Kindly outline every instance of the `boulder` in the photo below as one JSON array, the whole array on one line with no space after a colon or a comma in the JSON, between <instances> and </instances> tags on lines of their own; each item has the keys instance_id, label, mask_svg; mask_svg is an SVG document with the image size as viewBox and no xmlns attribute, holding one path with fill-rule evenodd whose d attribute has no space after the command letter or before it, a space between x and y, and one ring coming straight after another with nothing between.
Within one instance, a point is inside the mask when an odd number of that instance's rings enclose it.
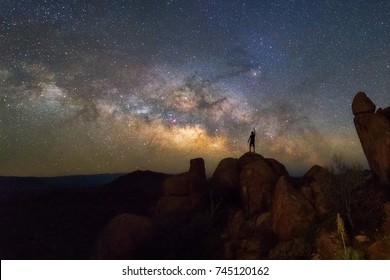
<instances>
[{"instance_id":1,"label":"boulder","mask_svg":"<svg viewBox=\"0 0 390 280\"><path fill-rule=\"evenodd\" d=\"M100 234L97 240L95 248L95 252L92 257L95 259L132 259L137 258L137 253L142 250L144 245L153 239L154 232L154 225L151 219L146 217L130 214L121 214L110 221Z\"/></svg>"},{"instance_id":2,"label":"boulder","mask_svg":"<svg viewBox=\"0 0 390 280\"><path fill-rule=\"evenodd\" d=\"M273 172L278 178L282 176L289 176L289 174L287 170L283 164L276 160L272 158L267 158L265 159L269 166Z\"/></svg>"},{"instance_id":3,"label":"boulder","mask_svg":"<svg viewBox=\"0 0 390 280\"><path fill-rule=\"evenodd\" d=\"M239 160L232 158L226 158L221 160L216 169L212 177L211 182L213 189L213 194L217 199L222 198L225 202L230 203L230 202L234 203L239 201L239 185L240 179Z\"/></svg>"},{"instance_id":4,"label":"boulder","mask_svg":"<svg viewBox=\"0 0 390 280\"><path fill-rule=\"evenodd\" d=\"M354 238L356 242L361 243L366 243L370 241L369 239L370 238L365 235L361 234L357 235Z\"/></svg>"},{"instance_id":5,"label":"boulder","mask_svg":"<svg viewBox=\"0 0 390 280\"><path fill-rule=\"evenodd\" d=\"M278 178L270 167L265 159L261 159L245 165L242 169L240 176L240 191L241 205L243 209L244 209L248 216L252 216L259 213L267 211L271 205L272 195L273 189Z\"/></svg>"},{"instance_id":6,"label":"boulder","mask_svg":"<svg viewBox=\"0 0 390 280\"><path fill-rule=\"evenodd\" d=\"M372 110L373 106L375 111L375 106L369 98L363 93L358 93L355 97L352 105L352 109L355 116L354 119L354 123L364 152L371 169L381 184L389 184L390 180L390 121L387 115L388 108L375 112Z\"/></svg>"},{"instance_id":7,"label":"boulder","mask_svg":"<svg viewBox=\"0 0 390 280\"><path fill-rule=\"evenodd\" d=\"M333 260L340 259L340 257L344 251L344 246L340 235L337 230L335 226L330 228L320 227L315 236L314 245L314 249L315 253L318 257L318 259L327 260ZM348 243L348 240L345 241Z\"/></svg>"},{"instance_id":8,"label":"boulder","mask_svg":"<svg viewBox=\"0 0 390 280\"><path fill-rule=\"evenodd\" d=\"M241 169L246 165L257 161L265 160L264 159L264 157L256 153L251 152L247 152L239 158L239 162L238 162L240 170Z\"/></svg>"},{"instance_id":9,"label":"boulder","mask_svg":"<svg viewBox=\"0 0 390 280\"><path fill-rule=\"evenodd\" d=\"M315 218L315 212L313 208L303 195L298 192L289 182L287 177L283 176L279 180L277 184L273 195L272 214L272 219L273 221L272 226L273 230L278 237L283 240L287 240L305 236L309 229Z\"/></svg>"},{"instance_id":10,"label":"boulder","mask_svg":"<svg viewBox=\"0 0 390 280\"><path fill-rule=\"evenodd\" d=\"M245 212L243 210L239 209L232 208L231 210L230 208L227 214L227 223L224 229L224 235L229 238L237 238L239 233L240 229L245 222L246 220Z\"/></svg>"},{"instance_id":11,"label":"boulder","mask_svg":"<svg viewBox=\"0 0 390 280\"><path fill-rule=\"evenodd\" d=\"M368 258L371 260L390 260L390 240L389 236L384 238L380 239L375 242L369 246L367 250Z\"/></svg>"},{"instance_id":12,"label":"boulder","mask_svg":"<svg viewBox=\"0 0 390 280\"><path fill-rule=\"evenodd\" d=\"M358 92L354 98L352 104L352 110L354 115L360 114L363 113L374 113L376 108L376 105L368 98L364 92Z\"/></svg>"},{"instance_id":13,"label":"boulder","mask_svg":"<svg viewBox=\"0 0 390 280\"><path fill-rule=\"evenodd\" d=\"M327 200L326 195L329 191L330 185L329 177L330 179L330 173L324 168L315 164L304 176L303 179L303 185L301 189L301 192L306 198L314 207L317 215L322 215L327 214L330 210L330 206Z\"/></svg>"},{"instance_id":14,"label":"boulder","mask_svg":"<svg viewBox=\"0 0 390 280\"><path fill-rule=\"evenodd\" d=\"M221 235L224 246L224 259L259 259L267 257L269 251L276 243L276 238L268 225L270 222L270 213L266 213L262 215L253 217L252 219L246 219L246 215L243 210L236 208L232 208L227 211L227 221Z\"/></svg>"}]
</instances>

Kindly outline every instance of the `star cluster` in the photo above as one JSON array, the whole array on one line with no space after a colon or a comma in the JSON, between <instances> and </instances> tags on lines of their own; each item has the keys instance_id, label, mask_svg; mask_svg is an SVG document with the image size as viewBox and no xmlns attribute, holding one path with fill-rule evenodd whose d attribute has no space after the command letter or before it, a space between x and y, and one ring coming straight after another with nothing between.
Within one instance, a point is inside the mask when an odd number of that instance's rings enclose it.
<instances>
[{"instance_id":1,"label":"star cluster","mask_svg":"<svg viewBox=\"0 0 390 280\"><path fill-rule=\"evenodd\" d=\"M144 1L40 0L2 0L0 4L0 175L37 176L123 172L144 169L175 173L186 170L190 158L204 157L209 175L223 157L238 157L248 150L247 139L252 128L256 128L257 153L278 159L294 174L301 174L314 164L326 165L333 154L342 154L349 161L366 162L353 125L350 105L356 92L365 91L378 106L389 106L390 66L390 1L289 1L157 0Z\"/></svg>"}]
</instances>

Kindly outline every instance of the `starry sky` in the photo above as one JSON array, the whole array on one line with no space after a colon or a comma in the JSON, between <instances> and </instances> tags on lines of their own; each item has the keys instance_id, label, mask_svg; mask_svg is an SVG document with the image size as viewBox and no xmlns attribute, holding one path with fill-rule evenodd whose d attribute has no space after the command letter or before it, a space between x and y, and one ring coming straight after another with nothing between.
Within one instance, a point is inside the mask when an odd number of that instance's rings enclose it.
<instances>
[{"instance_id":1,"label":"starry sky","mask_svg":"<svg viewBox=\"0 0 390 280\"><path fill-rule=\"evenodd\" d=\"M334 154L341 154L347 161L367 164L353 124L351 102L357 91L365 91L378 107L390 106L390 1L361 0L351 1L309 0L272 1L218 0L131 0L127 1L89 0L0 0L0 175L29 176L44 176L128 172L138 169L177 173L188 170L190 158L201 157L205 158L207 173L211 175L220 160L226 157L239 157L248 150L247 140L252 128L256 128L256 152L281 161L293 175L303 174L314 164L327 165Z\"/></svg>"}]
</instances>

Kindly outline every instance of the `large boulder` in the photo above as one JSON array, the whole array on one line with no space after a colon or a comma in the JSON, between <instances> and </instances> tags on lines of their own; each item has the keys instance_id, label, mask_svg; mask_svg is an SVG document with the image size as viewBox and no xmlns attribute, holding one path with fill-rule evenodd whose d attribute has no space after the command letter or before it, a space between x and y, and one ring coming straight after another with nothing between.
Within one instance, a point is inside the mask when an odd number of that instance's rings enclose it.
<instances>
[{"instance_id":1,"label":"large boulder","mask_svg":"<svg viewBox=\"0 0 390 280\"><path fill-rule=\"evenodd\" d=\"M330 180L329 182L330 175L329 171L322 167L317 165L315 165L304 175L303 180L303 185L301 189L302 193L314 207L316 211L317 215L323 215L327 214L330 210L330 206L327 199L326 195L329 191L330 185Z\"/></svg>"},{"instance_id":2,"label":"large boulder","mask_svg":"<svg viewBox=\"0 0 390 280\"><path fill-rule=\"evenodd\" d=\"M97 259L132 259L137 258L138 253L143 249L144 245L148 243L153 238L154 232L154 225L151 219L147 217L130 214L121 214L110 221L100 234L97 240L94 253L92 258Z\"/></svg>"},{"instance_id":3,"label":"large boulder","mask_svg":"<svg viewBox=\"0 0 390 280\"><path fill-rule=\"evenodd\" d=\"M273 222L272 226L273 230L280 239L287 240L305 236L309 229L315 218L315 212L313 208L303 195L296 190L289 182L287 177L283 176L279 180L277 184L273 195L272 214Z\"/></svg>"},{"instance_id":4,"label":"large boulder","mask_svg":"<svg viewBox=\"0 0 390 280\"><path fill-rule=\"evenodd\" d=\"M240 176L240 190L241 204L248 216L252 216L259 213L267 211L271 207L273 189L278 178L270 167L265 159L262 159L245 165L242 169Z\"/></svg>"},{"instance_id":5,"label":"large boulder","mask_svg":"<svg viewBox=\"0 0 390 280\"><path fill-rule=\"evenodd\" d=\"M276 240L275 236L270 229L267 228L270 218L269 212L258 217L256 216L248 220L244 211L236 208L228 209L226 220L227 218L226 224L221 235L224 246L224 259L261 259L267 257L269 250L276 244ZM260 223L257 222L260 218Z\"/></svg>"},{"instance_id":6,"label":"large boulder","mask_svg":"<svg viewBox=\"0 0 390 280\"><path fill-rule=\"evenodd\" d=\"M282 176L289 176L289 174L287 170L284 165L275 159L271 158L267 158L265 159L269 166L273 172L278 178Z\"/></svg>"},{"instance_id":7,"label":"large boulder","mask_svg":"<svg viewBox=\"0 0 390 280\"><path fill-rule=\"evenodd\" d=\"M229 202L235 203L239 201L239 189L240 177L239 160L234 158L226 158L221 160L216 169L212 177L211 182L213 189L214 196L218 199L221 198L226 202L231 203Z\"/></svg>"},{"instance_id":8,"label":"large boulder","mask_svg":"<svg viewBox=\"0 0 390 280\"><path fill-rule=\"evenodd\" d=\"M258 161L264 160L264 158L262 155L255 153L251 152L247 152L239 158L239 162L238 163L241 170L245 165Z\"/></svg>"},{"instance_id":9,"label":"large boulder","mask_svg":"<svg viewBox=\"0 0 390 280\"><path fill-rule=\"evenodd\" d=\"M369 98L365 94L360 92L355 97L353 101L352 108L354 115L354 123L366 157L371 169L382 184L389 184L390 180L390 120L387 113L389 108L375 112L375 106Z\"/></svg>"}]
</instances>

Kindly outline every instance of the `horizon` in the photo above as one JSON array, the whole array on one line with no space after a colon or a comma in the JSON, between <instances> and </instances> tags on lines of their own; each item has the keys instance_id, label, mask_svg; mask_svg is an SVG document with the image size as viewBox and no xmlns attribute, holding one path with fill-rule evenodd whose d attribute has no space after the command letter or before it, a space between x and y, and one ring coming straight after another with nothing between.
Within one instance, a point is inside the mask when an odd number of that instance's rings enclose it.
<instances>
[{"instance_id":1,"label":"horizon","mask_svg":"<svg viewBox=\"0 0 390 280\"><path fill-rule=\"evenodd\" d=\"M175 174L187 171L190 159L200 157L205 160L207 174L211 175L220 161L227 157L238 158L249 150L247 140L252 129L256 127L256 152L268 158L273 158L282 163L291 174L304 174L314 165L328 166L333 155L340 155L349 163L360 163L367 169L367 162L353 123L352 100L357 92L364 91L379 109L389 106L390 72L390 2L362 1L358 3L334 1L237 1L203 0L191 1L177 0L144 2L140 1L56 1L23 0L0 2L0 55L0 176L41 177L127 173L142 170Z\"/></svg>"},{"instance_id":2,"label":"horizon","mask_svg":"<svg viewBox=\"0 0 390 280\"><path fill-rule=\"evenodd\" d=\"M79 177L88 176L115 176L113 175L123 176L131 174L137 172L145 172L160 173L173 176L176 175L187 172L190 166L190 158L188 162L188 167L180 170L176 172L163 172L158 170L144 169L137 169L124 172L104 173L100 173L78 174L60 175L42 176L14 176L10 175L10 176L0 174L0 177L7 178L34 178L41 179L39 178L45 179L65 177L76 177L81 176ZM289 173L290 177L295 177L297 178L302 177L312 168L318 164L311 165L307 170L303 170L299 173L290 172L286 166L286 168ZM211 178L215 171L216 167L211 170L207 169L207 162L205 162L205 171L207 178ZM362 171L370 170L368 164L365 165L355 162L351 163L362 167ZM331 162L327 165L322 165L324 166L318 165L324 168L330 168ZM342 158L340 159L344 161L346 159ZM219 162L223 160L222 158ZM237 159L240 157L236 158Z\"/></svg>"}]
</instances>

